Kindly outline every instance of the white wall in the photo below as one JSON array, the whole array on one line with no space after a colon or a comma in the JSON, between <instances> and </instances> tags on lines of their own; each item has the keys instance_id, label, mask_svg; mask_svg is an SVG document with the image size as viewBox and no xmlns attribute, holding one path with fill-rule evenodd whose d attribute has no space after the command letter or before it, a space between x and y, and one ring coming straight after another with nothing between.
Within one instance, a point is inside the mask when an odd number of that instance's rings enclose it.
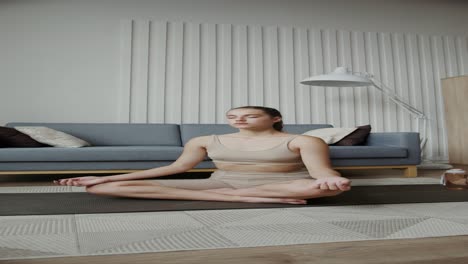
<instances>
[{"instance_id":1,"label":"white wall","mask_svg":"<svg viewBox=\"0 0 468 264\"><path fill-rule=\"evenodd\" d=\"M209 27L215 25L248 25L257 29L262 26L268 27L310 29L328 32L339 30L347 32L378 32L385 40L386 31L411 36L423 36L426 40L430 36L444 36L449 40L445 46L447 57L456 66L444 70L444 75L467 73L465 68L460 67L460 58L450 58L450 49L458 48L463 54L467 48L465 42L456 47L456 39L465 39L468 34L468 1L423 0L419 1L339 0L308 1L304 0L223 0L105 1L101 0L91 1L0 1L0 115L0 125L12 121L103 122L121 122L126 98L122 98L122 83L141 79L143 73L135 64L132 69L133 79L127 78L129 57L124 55L128 50L128 44L149 45L137 41L138 28L134 28L133 35L128 39L128 20L185 23L189 25L204 23ZM435 135L430 143L430 156L446 160L445 138L439 105L435 112L439 115L437 126L432 131ZM195 121L209 122L210 99L205 91L197 94L190 94L202 102L201 112L190 114L201 118ZM395 131L394 121L369 120L377 130ZM313 116L317 113L295 113L302 117L298 119L287 110L292 108L290 102L279 109L295 120L286 123L302 122L304 116ZM171 118L178 109L162 109L157 106L146 110L165 111L166 122L177 120ZM131 47L140 65L148 49ZM164 101L173 105L179 101L174 94ZM437 79L432 84L431 93L438 95ZM170 60L166 66L175 67L188 67ZM388 76L388 70L393 74L393 69L383 66L382 77ZM140 97L131 99L137 105L145 100ZM212 89L223 90L221 80ZM147 121L138 119L140 115L137 108L134 121ZM442 77L440 73L430 72L431 76ZM357 118L348 124L364 121ZM194 47L186 43L180 47ZM282 64L279 71L287 71ZM382 115L384 119L389 116L393 120L395 116ZM157 118L159 113L149 113ZM183 102L192 103L186 97ZM207 72L214 69L208 68L202 71ZM154 36L154 42L161 38ZM340 117L334 116L329 122ZM208 60L217 59L207 56ZM134 87L142 86L134 83Z\"/></svg>"}]
</instances>

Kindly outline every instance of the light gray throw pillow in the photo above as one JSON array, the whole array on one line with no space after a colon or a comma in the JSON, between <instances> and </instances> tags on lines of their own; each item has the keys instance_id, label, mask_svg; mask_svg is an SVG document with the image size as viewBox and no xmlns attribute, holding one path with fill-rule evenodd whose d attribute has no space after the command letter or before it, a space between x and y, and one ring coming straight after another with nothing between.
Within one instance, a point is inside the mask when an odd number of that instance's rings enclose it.
<instances>
[{"instance_id":1,"label":"light gray throw pillow","mask_svg":"<svg viewBox=\"0 0 468 264\"><path fill-rule=\"evenodd\" d=\"M324 128L311 130L304 133L302 134L305 135L312 136L320 138L326 142L328 144L333 144L339 141L357 129L356 127L352 128Z\"/></svg>"},{"instance_id":2,"label":"light gray throw pillow","mask_svg":"<svg viewBox=\"0 0 468 264\"><path fill-rule=\"evenodd\" d=\"M90 143L78 138L63 132L52 129L47 127L35 126L18 126L14 128L23 133L26 134L35 140L42 143L50 145L55 147L76 148L81 147L90 146Z\"/></svg>"}]
</instances>

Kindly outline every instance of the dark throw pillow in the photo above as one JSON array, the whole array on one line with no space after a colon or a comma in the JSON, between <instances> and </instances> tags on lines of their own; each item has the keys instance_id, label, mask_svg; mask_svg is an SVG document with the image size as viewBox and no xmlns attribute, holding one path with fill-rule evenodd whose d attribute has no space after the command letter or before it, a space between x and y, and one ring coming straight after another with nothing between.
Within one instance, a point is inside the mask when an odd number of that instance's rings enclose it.
<instances>
[{"instance_id":1,"label":"dark throw pillow","mask_svg":"<svg viewBox=\"0 0 468 264\"><path fill-rule=\"evenodd\" d=\"M49 145L41 143L33 139L29 136L13 128L5 127L0 126L0 148L9 148L16 147L20 148L22 147L26 148L39 147L48 147Z\"/></svg>"},{"instance_id":2,"label":"dark throw pillow","mask_svg":"<svg viewBox=\"0 0 468 264\"><path fill-rule=\"evenodd\" d=\"M362 126L358 126L357 129L339 141L331 145L336 146L348 146L363 145L366 141L369 135L371 130L371 126L369 125L366 125Z\"/></svg>"}]
</instances>

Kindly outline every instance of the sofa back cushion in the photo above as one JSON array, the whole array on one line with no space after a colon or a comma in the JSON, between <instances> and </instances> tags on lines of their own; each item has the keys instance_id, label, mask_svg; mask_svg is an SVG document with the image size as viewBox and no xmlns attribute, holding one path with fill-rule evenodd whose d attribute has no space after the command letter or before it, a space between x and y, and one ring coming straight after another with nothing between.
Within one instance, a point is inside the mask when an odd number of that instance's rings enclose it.
<instances>
[{"instance_id":1,"label":"sofa back cushion","mask_svg":"<svg viewBox=\"0 0 468 264\"><path fill-rule=\"evenodd\" d=\"M11 127L20 126L43 126L67 133L84 140L95 146L177 146L181 146L179 127L177 124L139 124L117 123L32 123L9 123L5 126Z\"/></svg>"},{"instance_id":2,"label":"sofa back cushion","mask_svg":"<svg viewBox=\"0 0 468 264\"><path fill-rule=\"evenodd\" d=\"M215 134L219 135L222 134L235 133L239 131L238 129L232 127L227 124L182 124L180 126L182 142L185 145L190 139L195 137ZM323 128L332 127L332 125L326 124L284 124L284 132L292 134L301 134L307 131L315 129Z\"/></svg>"},{"instance_id":3,"label":"sofa back cushion","mask_svg":"<svg viewBox=\"0 0 468 264\"><path fill-rule=\"evenodd\" d=\"M302 134L308 131L316 129L325 128L332 128L333 126L329 124L285 124L283 130L288 133L293 134Z\"/></svg>"},{"instance_id":4,"label":"sofa back cushion","mask_svg":"<svg viewBox=\"0 0 468 264\"><path fill-rule=\"evenodd\" d=\"M227 124L180 124L180 128L182 143L184 145L192 138L200 136L203 136L215 134L219 135L222 134L234 133L239 130L232 127Z\"/></svg>"}]
</instances>

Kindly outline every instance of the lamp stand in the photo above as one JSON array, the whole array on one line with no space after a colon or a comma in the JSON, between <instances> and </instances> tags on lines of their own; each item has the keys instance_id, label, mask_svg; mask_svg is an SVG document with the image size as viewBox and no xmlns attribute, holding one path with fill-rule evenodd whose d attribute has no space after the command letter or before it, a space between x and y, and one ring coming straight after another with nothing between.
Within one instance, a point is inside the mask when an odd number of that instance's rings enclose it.
<instances>
[{"instance_id":1,"label":"lamp stand","mask_svg":"<svg viewBox=\"0 0 468 264\"><path fill-rule=\"evenodd\" d=\"M371 85L380 91L398 105L410 113L414 117L417 119L416 128L419 133L420 138L421 160L421 164L416 166L421 169L448 169L453 167L449 164L443 163L437 163L434 161L425 159L424 152L427 140L426 129L429 118L422 112L405 102L405 100L392 90L376 79L371 74L363 72L355 72L349 71L347 67L337 67L332 73L316 76L309 77L301 81L302 84L316 86L356 87L370 86ZM422 122L422 126L420 126L420 122Z\"/></svg>"},{"instance_id":2,"label":"lamp stand","mask_svg":"<svg viewBox=\"0 0 468 264\"><path fill-rule=\"evenodd\" d=\"M422 164L417 165L417 168L422 169L450 169L454 167L450 164L444 163L437 163L431 160L425 159L424 155L424 151L426 144L427 140L426 129L429 118L420 111L408 104L399 96L393 91L387 87L381 82L376 83L377 80L371 75L367 75L372 82L372 85L375 87L388 97L394 102L406 110L411 114L417 119L416 126L416 130L420 132L421 163ZM420 130L420 123L422 120L422 125Z\"/></svg>"}]
</instances>

